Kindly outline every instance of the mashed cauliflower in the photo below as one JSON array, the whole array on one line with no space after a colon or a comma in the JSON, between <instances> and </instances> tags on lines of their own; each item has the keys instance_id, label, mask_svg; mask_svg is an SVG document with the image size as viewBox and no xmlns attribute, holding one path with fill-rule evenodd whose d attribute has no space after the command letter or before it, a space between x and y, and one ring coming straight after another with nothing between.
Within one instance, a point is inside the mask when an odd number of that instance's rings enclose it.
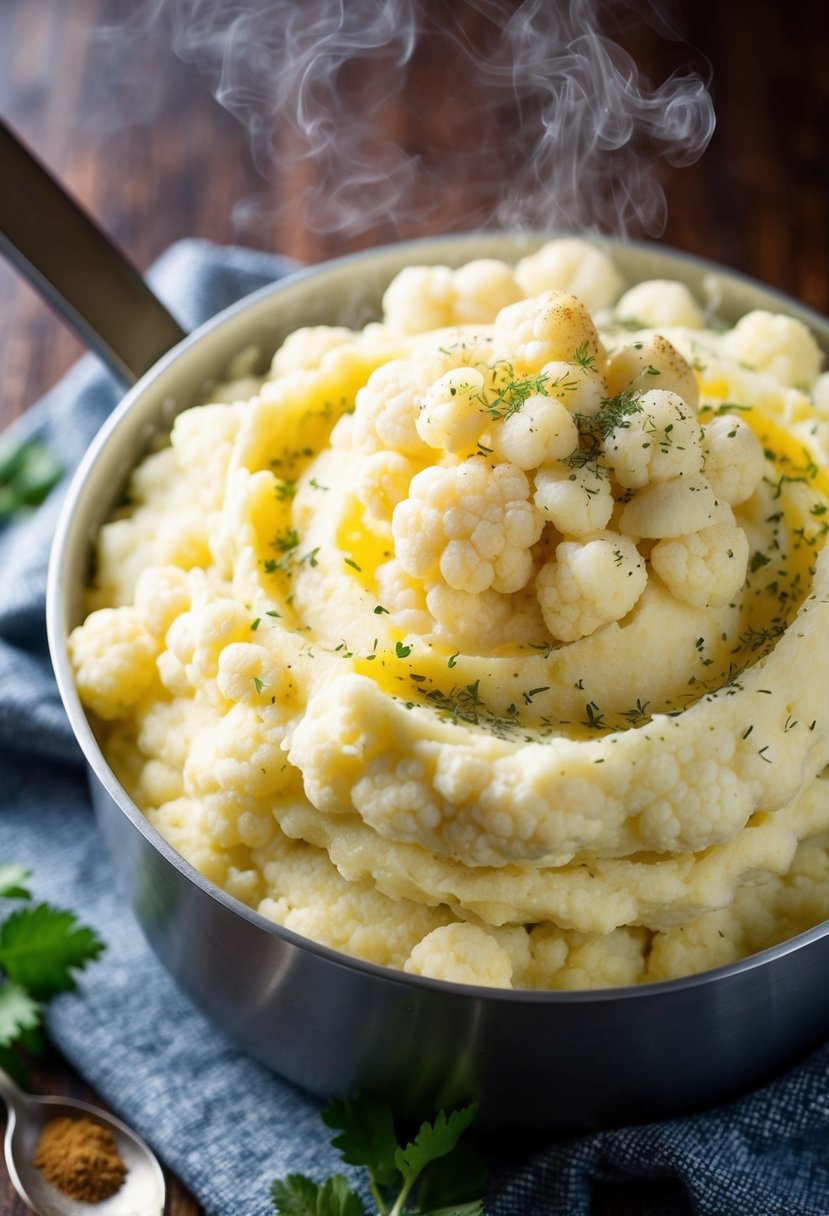
<instances>
[{"instance_id":1,"label":"mashed cauliflower","mask_svg":"<svg viewBox=\"0 0 829 1216\"><path fill-rule=\"evenodd\" d=\"M383 319L359 331L320 327L296 331L283 345L255 393L241 381L177 417L169 442L134 470L125 504L101 531L85 620L68 641L78 687L114 772L151 823L206 876L272 921L358 957L434 978L500 987L587 988L667 979L738 959L829 917L829 646L829 565L823 551L829 513L829 402L816 343L800 321L755 311L729 330L708 326L701 306L679 282L626 284L603 251L570 238L551 242L513 267L493 260L403 270L385 292Z\"/></svg>"}]
</instances>

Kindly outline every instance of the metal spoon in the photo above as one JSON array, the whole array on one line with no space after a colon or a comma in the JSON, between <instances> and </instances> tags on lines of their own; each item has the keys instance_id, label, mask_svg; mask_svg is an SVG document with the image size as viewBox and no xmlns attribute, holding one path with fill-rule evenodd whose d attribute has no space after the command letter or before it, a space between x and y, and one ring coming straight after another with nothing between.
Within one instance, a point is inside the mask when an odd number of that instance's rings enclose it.
<instances>
[{"instance_id":1,"label":"metal spoon","mask_svg":"<svg viewBox=\"0 0 829 1216\"><path fill-rule=\"evenodd\" d=\"M163 1216L165 1197L165 1183L159 1163L149 1147L132 1131L117 1118L85 1102L59 1097L42 1097L25 1094L0 1068L0 1096L9 1111L4 1144L6 1161L11 1181L20 1198L39 1216L106 1216ZM41 1132L45 1124L58 1117L78 1118L84 1116L112 1130L118 1151L127 1169L125 1180L116 1194L103 1202L92 1204L72 1199L46 1181L42 1173L32 1163Z\"/></svg>"}]
</instances>

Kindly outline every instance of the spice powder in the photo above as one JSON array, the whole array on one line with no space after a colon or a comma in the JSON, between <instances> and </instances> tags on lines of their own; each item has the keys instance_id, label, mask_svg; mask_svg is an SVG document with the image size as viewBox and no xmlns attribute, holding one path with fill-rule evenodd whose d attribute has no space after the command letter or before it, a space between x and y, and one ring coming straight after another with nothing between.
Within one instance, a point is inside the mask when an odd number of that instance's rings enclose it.
<instances>
[{"instance_id":1,"label":"spice powder","mask_svg":"<svg viewBox=\"0 0 829 1216\"><path fill-rule=\"evenodd\" d=\"M40 1170L46 1180L69 1197L79 1201L95 1204L110 1198L119 1190L126 1176L127 1168L118 1152L112 1131L89 1118L58 1117L44 1126L33 1159L34 1166Z\"/></svg>"}]
</instances>

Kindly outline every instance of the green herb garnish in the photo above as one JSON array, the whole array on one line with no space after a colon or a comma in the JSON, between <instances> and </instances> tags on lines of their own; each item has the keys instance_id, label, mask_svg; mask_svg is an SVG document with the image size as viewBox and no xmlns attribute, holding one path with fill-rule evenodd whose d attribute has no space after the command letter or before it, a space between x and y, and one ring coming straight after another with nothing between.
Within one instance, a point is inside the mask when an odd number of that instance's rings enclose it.
<instances>
[{"instance_id":1,"label":"green herb garnish","mask_svg":"<svg viewBox=\"0 0 829 1216\"><path fill-rule=\"evenodd\" d=\"M577 349L572 360L588 372L597 372L596 356L588 353L589 349L588 343L585 340Z\"/></svg>"},{"instance_id":2,"label":"green herb garnish","mask_svg":"<svg viewBox=\"0 0 829 1216\"><path fill-rule=\"evenodd\" d=\"M7 519L19 511L42 503L63 474L63 469L49 448L39 440L33 440L13 445L7 444L0 447L0 521Z\"/></svg>"},{"instance_id":3,"label":"green herb garnish","mask_svg":"<svg viewBox=\"0 0 829 1216\"><path fill-rule=\"evenodd\" d=\"M506 419L519 412L530 397L536 395L549 396L548 385L549 377L546 372L533 377L516 376L511 363L504 361L504 371L501 384L495 397L489 400L482 395L479 399L486 410L494 419ZM577 383L573 382L571 387L575 388Z\"/></svg>"},{"instance_id":4,"label":"green herb garnish","mask_svg":"<svg viewBox=\"0 0 829 1216\"><path fill-rule=\"evenodd\" d=\"M604 714L593 700L585 705L586 718L581 724L591 729L605 729Z\"/></svg>"},{"instance_id":5,"label":"green herb garnish","mask_svg":"<svg viewBox=\"0 0 829 1216\"><path fill-rule=\"evenodd\" d=\"M0 925L0 1066L19 1080L23 1080L19 1049L35 1051L39 1048L43 1003L59 993L75 990L74 973L98 957L104 945L92 929L79 925L74 914L45 903L33 904L27 886L28 874L20 865L0 865L0 899L19 901L24 905L10 912Z\"/></svg>"},{"instance_id":6,"label":"green herb garnish","mask_svg":"<svg viewBox=\"0 0 829 1216\"><path fill-rule=\"evenodd\" d=\"M433 1123L423 1122L411 1141L399 1138L391 1108L375 1095L360 1093L344 1100L334 1099L321 1112L324 1123L338 1133L332 1141L345 1163L367 1168L373 1202L380 1216L483 1216L482 1200L472 1197L482 1192L486 1172L476 1150L458 1142L476 1115L477 1103L448 1114L441 1109ZM337 1174L320 1184L299 1173L273 1182L271 1189L274 1216L366 1216L365 1204L343 1175Z\"/></svg>"},{"instance_id":7,"label":"green herb garnish","mask_svg":"<svg viewBox=\"0 0 829 1216\"><path fill-rule=\"evenodd\" d=\"M297 488L297 484L295 480L281 480L276 482L275 491L277 500L282 501L287 501L291 499L295 496Z\"/></svg>"}]
</instances>

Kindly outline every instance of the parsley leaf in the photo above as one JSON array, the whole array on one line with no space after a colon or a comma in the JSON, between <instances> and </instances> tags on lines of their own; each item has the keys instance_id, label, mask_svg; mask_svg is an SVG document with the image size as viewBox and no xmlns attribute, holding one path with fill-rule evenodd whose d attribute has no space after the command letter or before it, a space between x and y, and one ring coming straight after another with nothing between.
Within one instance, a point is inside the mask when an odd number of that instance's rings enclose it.
<instances>
[{"instance_id":1,"label":"parsley leaf","mask_svg":"<svg viewBox=\"0 0 829 1216\"><path fill-rule=\"evenodd\" d=\"M432 1124L424 1121L413 1140L401 1146L395 1129L393 1112L387 1103L371 1093L359 1092L345 1099L333 1099L321 1112L324 1123L338 1132L332 1142L346 1163L367 1167L370 1178L370 1190L380 1216L484 1216L483 1201L469 1197L484 1190L485 1168L477 1150L465 1144L459 1149L458 1141L477 1113L477 1102L447 1115L442 1109ZM271 1184L274 1216L365 1216L364 1204L342 1175L336 1175L321 1184L296 1173ZM407 1203L412 1195L414 1207Z\"/></svg>"},{"instance_id":2,"label":"parsley leaf","mask_svg":"<svg viewBox=\"0 0 829 1216\"><path fill-rule=\"evenodd\" d=\"M0 448L0 520L4 520L22 508L41 504L62 475L63 469L48 447L37 439L15 445L6 445Z\"/></svg>"},{"instance_id":3,"label":"parsley leaf","mask_svg":"<svg viewBox=\"0 0 829 1216\"><path fill-rule=\"evenodd\" d=\"M13 912L0 927L0 967L10 981L25 988L35 1000L45 1000L60 992L73 990L75 986L72 969L81 968L100 955L104 945L91 929L79 926L73 913L57 909L46 903Z\"/></svg>"},{"instance_id":4,"label":"parsley leaf","mask_svg":"<svg viewBox=\"0 0 829 1216\"><path fill-rule=\"evenodd\" d=\"M444 1156L429 1166L424 1175L418 1191L418 1205L423 1212L442 1212L448 1207L449 1211L465 1216L484 1211L479 1201L470 1202L470 1196L482 1194L486 1183L487 1171L485 1163L474 1143L462 1140L449 1155Z\"/></svg>"},{"instance_id":5,"label":"parsley leaf","mask_svg":"<svg viewBox=\"0 0 829 1216\"><path fill-rule=\"evenodd\" d=\"M40 1014L37 1002L24 988L14 983L0 983L0 1046L9 1047L17 1040L24 1031L32 1030L39 1024Z\"/></svg>"},{"instance_id":6,"label":"parsley leaf","mask_svg":"<svg viewBox=\"0 0 829 1216\"><path fill-rule=\"evenodd\" d=\"M274 1216L365 1216L365 1209L361 1199L350 1187L346 1178L341 1175L334 1175L323 1184L319 1184L301 1174L292 1174L281 1180L276 1180L271 1187Z\"/></svg>"},{"instance_id":7,"label":"parsley leaf","mask_svg":"<svg viewBox=\"0 0 829 1216\"><path fill-rule=\"evenodd\" d=\"M421 1126L414 1140L395 1151L395 1163L404 1180L404 1195L410 1191L426 1166L452 1152L456 1147L460 1137L474 1119L477 1112L477 1104L473 1103L447 1116L443 1109L439 1112L433 1125L425 1121Z\"/></svg>"},{"instance_id":8,"label":"parsley leaf","mask_svg":"<svg viewBox=\"0 0 829 1216\"><path fill-rule=\"evenodd\" d=\"M0 864L0 898L12 898L29 899L29 892L24 884L29 874L22 866L9 864Z\"/></svg>"},{"instance_id":9,"label":"parsley leaf","mask_svg":"<svg viewBox=\"0 0 829 1216\"><path fill-rule=\"evenodd\" d=\"M398 1146L392 1113L388 1105L370 1094L359 1092L345 1099L334 1099L323 1109L321 1117L325 1125L341 1132L331 1140L346 1163L367 1166L376 1184L382 1187L393 1185L396 1180L395 1152Z\"/></svg>"}]
</instances>

